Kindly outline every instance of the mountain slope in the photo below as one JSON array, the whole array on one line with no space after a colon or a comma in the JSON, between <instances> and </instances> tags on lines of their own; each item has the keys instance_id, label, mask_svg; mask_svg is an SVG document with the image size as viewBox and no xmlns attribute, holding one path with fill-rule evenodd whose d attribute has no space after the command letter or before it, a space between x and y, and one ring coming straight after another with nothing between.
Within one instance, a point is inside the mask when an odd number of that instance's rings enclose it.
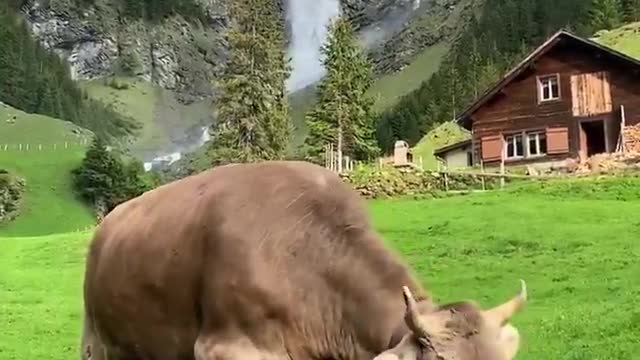
<instances>
[{"instance_id":1,"label":"mountain slope","mask_svg":"<svg viewBox=\"0 0 640 360\"><path fill-rule=\"evenodd\" d=\"M0 103L0 167L26 180L26 189L17 218L9 223L0 225L0 236L36 236L71 231L90 225L94 222L92 211L75 197L72 187L70 171L79 165L84 155L85 145L93 133L68 122L40 115L28 114Z\"/></svg>"},{"instance_id":2,"label":"mountain slope","mask_svg":"<svg viewBox=\"0 0 640 360\"><path fill-rule=\"evenodd\" d=\"M180 102L175 92L165 89L160 86L138 78L124 77L109 77L104 79L88 81L81 81L81 85L91 97L111 106L119 113L125 116L133 118L141 124L141 128L136 137L124 145L137 158L143 161L149 161L153 158L177 151L189 150L197 146L202 142L203 128L212 122L212 112L210 108L210 101L206 100L195 101L189 104L184 104Z\"/></svg>"},{"instance_id":3,"label":"mountain slope","mask_svg":"<svg viewBox=\"0 0 640 360\"><path fill-rule=\"evenodd\" d=\"M618 28L607 31L607 30L596 33L593 39L596 41L613 48L630 56L640 59L640 22L634 22Z\"/></svg>"}]
</instances>

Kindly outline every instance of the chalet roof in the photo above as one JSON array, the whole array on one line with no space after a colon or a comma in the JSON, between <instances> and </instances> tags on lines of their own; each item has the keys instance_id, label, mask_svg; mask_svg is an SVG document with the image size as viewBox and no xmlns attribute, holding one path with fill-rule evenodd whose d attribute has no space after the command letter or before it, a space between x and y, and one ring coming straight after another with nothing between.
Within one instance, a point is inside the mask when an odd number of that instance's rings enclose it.
<instances>
[{"instance_id":1,"label":"chalet roof","mask_svg":"<svg viewBox=\"0 0 640 360\"><path fill-rule=\"evenodd\" d=\"M519 75L525 71L532 63L547 53L562 41L567 41L570 43L585 46L591 49L598 51L630 65L640 68L640 60L639 60L594 41L582 38L564 30L560 30L550 37L541 45L533 51L523 60L513 68L498 82L456 118L456 122L468 130L471 127L470 116L489 101Z\"/></svg>"},{"instance_id":2,"label":"chalet roof","mask_svg":"<svg viewBox=\"0 0 640 360\"><path fill-rule=\"evenodd\" d=\"M458 149L471 144L471 139L467 139L445 146L444 146L434 150L434 156L439 156L447 152Z\"/></svg>"}]
</instances>

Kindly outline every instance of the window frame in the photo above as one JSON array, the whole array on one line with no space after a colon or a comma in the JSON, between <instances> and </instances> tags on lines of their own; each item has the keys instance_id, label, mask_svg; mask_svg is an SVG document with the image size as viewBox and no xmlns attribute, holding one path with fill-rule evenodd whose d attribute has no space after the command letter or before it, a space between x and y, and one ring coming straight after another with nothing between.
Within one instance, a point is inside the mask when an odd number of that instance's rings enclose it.
<instances>
[{"instance_id":1,"label":"window frame","mask_svg":"<svg viewBox=\"0 0 640 360\"><path fill-rule=\"evenodd\" d=\"M524 136L524 132L515 132L509 133L504 135L503 139L504 143L504 160L517 160L525 158L526 151L524 142L525 138ZM523 143L522 144L523 153L520 155L509 156L509 138L514 138L513 142L514 154L517 154L517 144L514 139L518 136L522 138Z\"/></svg>"},{"instance_id":2,"label":"window frame","mask_svg":"<svg viewBox=\"0 0 640 360\"><path fill-rule=\"evenodd\" d=\"M542 157L547 155L547 148L542 152L541 145L541 138L544 138L546 142L546 130L532 130L524 132L527 139L526 152L526 158L533 158ZM536 137L536 149L540 152L532 155L530 145L530 138L535 135Z\"/></svg>"},{"instance_id":3,"label":"window frame","mask_svg":"<svg viewBox=\"0 0 640 360\"><path fill-rule=\"evenodd\" d=\"M537 86L538 102L539 104L544 103L559 101L562 99L561 84L560 73L554 73L552 74L548 74L537 76ZM554 77L557 85L557 97L543 98L544 92L545 80L549 79L553 79ZM553 95L552 92L553 87L550 84L549 87L550 95Z\"/></svg>"},{"instance_id":4,"label":"window frame","mask_svg":"<svg viewBox=\"0 0 640 360\"><path fill-rule=\"evenodd\" d=\"M541 138L547 139L546 129L535 128L537 129L530 129L505 133L503 135L503 141L504 145L503 154L505 161L512 161L534 159L544 157L548 155L548 149L541 149ZM514 138L519 136L522 140L522 155L509 156L509 139ZM541 152L536 154L531 154L530 143L530 137L534 136L536 134L536 149ZM513 139L514 153L517 153L517 148L515 140Z\"/></svg>"}]
</instances>

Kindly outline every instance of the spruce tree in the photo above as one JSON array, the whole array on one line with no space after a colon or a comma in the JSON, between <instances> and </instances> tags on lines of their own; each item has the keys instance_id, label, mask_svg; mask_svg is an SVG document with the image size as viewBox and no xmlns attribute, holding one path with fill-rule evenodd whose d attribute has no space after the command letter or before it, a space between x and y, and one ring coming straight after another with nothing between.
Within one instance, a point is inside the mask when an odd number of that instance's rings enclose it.
<instances>
[{"instance_id":1,"label":"spruce tree","mask_svg":"<svg viewBox=\"0 0 640 360\"><path fill-rule=\"evenodd\" d=\"M622 0L623 16L625 22L635 22L640 21L640 0Z\"/></svg>"},{"instance_id":2,"label":"spruce tree","mask_svg":"<svg viewBox=\"0 0 640 360\"><path fill-rule=\"evenodd\" d=\"M119 204L143 193L149 188L142 180L141 176L143 169L139 162L134 161L129 164L125 164L118 155L108 151L105 141L99 137L94 138L80 166L72 171L73 185L79 196L94 207L102 216Z\"/></svg>"},{"instance_id":3,"label":"spruce tree","mask_svg":"<svg viewBox=\"0 0 640 360\"><path fill-rule=\"evenodd\" d=\"M591 21L591 25L594 31L606 29L608 30L620 26L623 20L622 5L619 0L592 0L593 2L590 13Z\"/></svg>"},{"instance_id":4,"label":"spruce tree","mask_svg":"<svg viewBox=\"0 0 640 360\"><path fill-rule=\"evenodd\" d=\"M210 157L214 165L232 162L245 162L284 158L288 150L292 126L288 110L285 85L290 69L285 57L284 23L276 2L269 0L240 0L234 2L231 7L232 26L227 35L231 55L224 73L218 83L220 94L216 102L216 122L212 128L213 133L210 150Z\"/></svg>"},{"instance_id":5,"label":"spruce tree","mask_svg":"<svg viewBox=\"0 0 640 360\"><path fill-rule=\"evenodd\" d=\"M366 94L373 82L372 67L363 50L359 47L354 30L348 20L340 18L331 24L328 38L321 50L323 61L327 74L317 86L317 103L306 115L306 120L309 130L305 143L307 160L321 164L326 144L332 143L337 151L339 161L344 154L358 160L368 160L380 153L375 140L375 129L372 110L372 99Z\"/></svg>"}]
</instances>

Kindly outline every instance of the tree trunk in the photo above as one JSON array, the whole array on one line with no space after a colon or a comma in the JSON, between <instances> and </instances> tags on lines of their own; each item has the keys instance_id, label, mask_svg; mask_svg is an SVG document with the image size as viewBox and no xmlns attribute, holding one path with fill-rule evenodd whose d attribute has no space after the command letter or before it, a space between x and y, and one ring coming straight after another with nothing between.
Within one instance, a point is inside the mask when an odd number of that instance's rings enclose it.
<instances>
[{"instance_id":1,"label":"tree trunk","mask_svg":"<svg viewBox=\"0 0 640 360\"><path fill-rule=\"evenodd\" d=\"M342 173L342 157L343 137L343 133L342 124L339 124L338 129L338 135L337 156L337 160L338 164L337 165L337 169L338 173Z\"/></svg>"}]
</instances>

